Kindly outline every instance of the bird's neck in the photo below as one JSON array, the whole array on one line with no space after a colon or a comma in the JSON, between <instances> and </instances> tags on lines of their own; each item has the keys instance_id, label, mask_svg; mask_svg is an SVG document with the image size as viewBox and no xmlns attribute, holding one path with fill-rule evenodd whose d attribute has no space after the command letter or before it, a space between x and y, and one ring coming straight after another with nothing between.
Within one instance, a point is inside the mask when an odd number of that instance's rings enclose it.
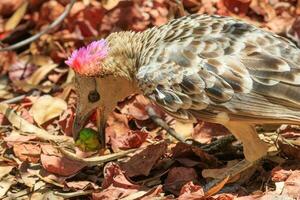
<instances>
[{"instance_id":1,"label":"bird's neck","mask_svg":"<svg viewBox=\"0 0 300 200\"><path fill-rule=\"evenodd\" d=\"M150 34L156 29L154 28L147 30L143 32L136 32L138 33L128 31L124 32L113 33L107 37L110 47L110 54L109 59L106 59L104 64L105 68L113 74L117 76L121 76L126 78L132 81L135 81L136 74L139 69L143 64L144 57L147 53L148 49L154 48L156 44L157 39L152 36L156 34ZM159 35L157 33L156 37Z\"/></svg>"}]
</instances>

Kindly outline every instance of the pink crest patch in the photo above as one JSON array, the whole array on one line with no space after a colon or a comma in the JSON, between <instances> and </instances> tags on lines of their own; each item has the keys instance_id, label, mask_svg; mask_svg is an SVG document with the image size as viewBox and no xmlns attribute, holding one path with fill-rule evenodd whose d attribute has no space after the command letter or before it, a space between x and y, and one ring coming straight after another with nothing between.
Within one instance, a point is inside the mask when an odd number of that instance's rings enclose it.
<instances>
[{"instance_id":1,"label":"pink crest patch","mask_svg":"<svg viewBox=\"0 0 300 200\"><path fill-rule=\"evenodd\" d=\"M100 64L102 59L103 59L107 56L108 52L108 45L106 39L102 39L98 41L95 41L86 46L74 51L72 54L65 63L70 67L76 72L82 75L92 76L97 74L97 72L101 71L101 67L98 65Z\"/></svg>"}]
</instances>

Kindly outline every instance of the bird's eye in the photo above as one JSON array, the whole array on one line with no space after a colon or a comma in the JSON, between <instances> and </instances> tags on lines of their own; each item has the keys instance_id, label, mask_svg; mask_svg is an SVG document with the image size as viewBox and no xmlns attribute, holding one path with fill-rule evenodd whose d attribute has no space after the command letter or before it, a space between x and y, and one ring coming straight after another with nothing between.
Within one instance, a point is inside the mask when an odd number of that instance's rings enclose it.
<instances>
[{"instance_id":1,"label":"bird's eye","mask_svg":"<svg viewBox=\"0 0 300 200\"><path fill-rule=\"evenodd\" d=\"M96 91L91 91L88 95L88 100L93 103L98 101L100 98L100 96L98 92Z\"/></svg>"}]
</instances>

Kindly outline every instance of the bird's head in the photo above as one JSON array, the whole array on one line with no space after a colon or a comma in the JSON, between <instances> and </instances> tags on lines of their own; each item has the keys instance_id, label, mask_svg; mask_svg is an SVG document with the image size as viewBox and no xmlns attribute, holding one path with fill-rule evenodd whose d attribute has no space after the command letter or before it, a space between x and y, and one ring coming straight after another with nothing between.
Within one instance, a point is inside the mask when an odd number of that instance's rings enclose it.
<instances>
[{"instance_id":1,"label":"bird's head","mask_svg":"<svg viewBox=\"0 0 300 200\"><path fill-rule=\"evenodd\" d=\"M78 137L79 131L82 129L90 115L97 109L99 109L100 115L100 132L103 130L108 114L113 110L117 103L119 101L129 95L136 92L137 88L134 82L128 74L129 72L123 69L130 68L127 60L126 62L126 55L118 52L115 47L110 46L107 40L101 39L103 40L95 41L86 46L74 51L66 62L66 64L72 68L75 72L75 91L78 96L76 114L73 126L73 137L75 141ZM127 68L123 67L127 65Z\"/></svg>"}]
</instances>

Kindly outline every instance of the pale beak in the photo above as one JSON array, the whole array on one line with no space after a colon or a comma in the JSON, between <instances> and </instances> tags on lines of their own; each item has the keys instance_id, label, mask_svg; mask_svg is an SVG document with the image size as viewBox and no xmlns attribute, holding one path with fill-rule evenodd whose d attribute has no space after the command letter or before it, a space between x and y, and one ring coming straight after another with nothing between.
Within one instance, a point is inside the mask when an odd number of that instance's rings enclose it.
<instances>
[{"instance_id":1,"label":"pale beak","mask_svg":"<svg viewBox=\"0 0 300 200\"><path fill-rule=\"evenodd\" d=\"M85 114L81 113L83 112L77 111L76 113L74 121L72 130L73 134L73 138L75 142L78 139L80 131L84 126L85 125L87 120L94 111L94 110L90 112ZM102 108L97 108L96 111L96 124L99 132L99 136L102 146L103 147L104 147L105 141L105 134L104 136L106 120L107 118L104 113Z\"/></svg>"},{"instance_id":2,"label":"pale beak","mask_svg":"<svg viewBox=\"0 0 300 200\"><path fill-rule=\"evenodd\" d=\"M74 120L73 127L72 126L73 138L75 142L78 139L79 135L79 134L81 130L85 124L86 120L89 116L81 116L80 114L76 113Z\"/></svg>"}]
</instances>

